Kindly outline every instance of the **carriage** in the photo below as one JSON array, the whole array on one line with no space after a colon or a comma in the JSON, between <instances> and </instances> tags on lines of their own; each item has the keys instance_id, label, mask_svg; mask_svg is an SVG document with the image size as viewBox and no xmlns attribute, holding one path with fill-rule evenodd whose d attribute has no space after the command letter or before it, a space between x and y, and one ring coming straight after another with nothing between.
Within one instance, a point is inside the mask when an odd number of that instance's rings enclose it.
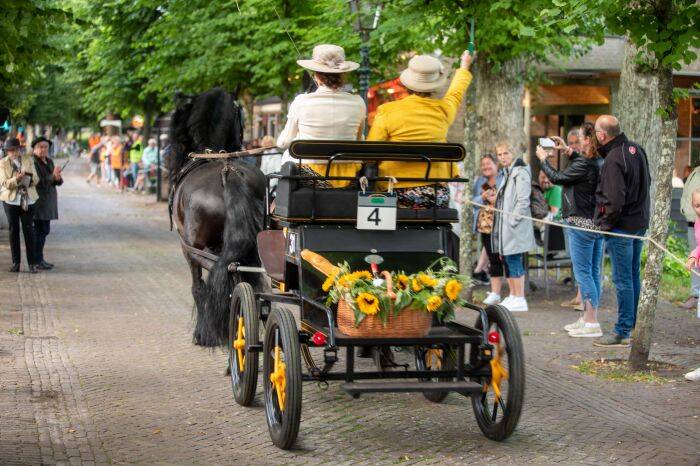
<instances>
[{"instance_id":1,"label":"carriage","mask_svg":"<svg viewBox=\"0 0 700 466\"><path fill-rule=\"evenodd\" d=\"M455 209L433 207L425 210L402 209L390 206L365 204L368 194L377 192L376 182L396 180L377 177L377 164L384 161L407 161L427 167L423 178L401 178L396 181L424 181L430 184L468 181L460 178L448 179L429 178L431 163L461 161L466 154L459 144L326 141L295 141L288 151L297 159L325 160L326 174L311 179L361 181L361 189L324 189L299 183L310 178L293 163L285 163L280 173L268 176L268 195L264 229L257 236L259 264L229 263L228 272L237 278L231 297L228 342L230 374L234 400L243 407L251 405L256 394L262 354L262 380L267 421L272 442L284 450L292 447L299 432L303 382L342 381L340 388L355 399L366 393L407 392L420 393L431 402L440 403L451 392L470 398L477 423L484 435L492 440L504 440L515 430L521 411L524 393L524 358L520 334L516 322L505 308L497 305L484 308L467 303L461 314L473 311L472 326L454 321L434 322L427 334L419 336L368 337L346 334L339 329L337 308L324 304L323 277L302 252L313 251L333 262L345 261L356 267L366 267L372 256L395 268L409 272L422 269L442 256L458 261L459 242L450 225L459 219ZM329 177L331 165L346 160L362 162L362 178ZM260 293L241 277L262 274L272 286ZM374 359L374 370L356 369L356 352L362 350ZM269 195L272 179L277 181L273 211ZM396 363L396 352L410 364Z\"/></svg>"}]
</instances>

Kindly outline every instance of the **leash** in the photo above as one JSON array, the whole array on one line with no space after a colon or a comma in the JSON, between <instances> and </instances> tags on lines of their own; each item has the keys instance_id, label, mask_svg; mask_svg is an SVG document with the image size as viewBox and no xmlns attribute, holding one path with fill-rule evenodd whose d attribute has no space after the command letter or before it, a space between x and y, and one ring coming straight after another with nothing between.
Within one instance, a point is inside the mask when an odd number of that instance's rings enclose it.
<instances>
[{"instance_id":1,"label":"leash","mask_svg":"<svg viewBox=\"0 0 700 466\"><path fill-rule=\"evenodd\" d=\"M642 236L608 231L596 230L544 219L537 219L530 216L519 214L512 212L507 212L494 206L481 204L465 198L464 202L479 208L483 208L497 212L504 215L529 220L536 223L592 233L614 237L626 238L636 240L647 241L653 244L678 263L685 265L686 261L678 257L657 241L649 236ZM700 272L692 268L690 272L700 278Z\"/></svg>"},{"instance_id":2,"label":"leash","mask_svg":"<svg viewBox=\"0 0 700 466\"><path fill-rule=\"evenodd\" d=\"M191 153L187 156L192 159L224 159L250 157L260 157L274 155L281 155L282 153L277 146L269 146L260 148L231 152L225 152L223 151L215 153L208 149L203 153ZM265 152L272 149L278 149L274 152Z\"/></svg>"}]
</instances>

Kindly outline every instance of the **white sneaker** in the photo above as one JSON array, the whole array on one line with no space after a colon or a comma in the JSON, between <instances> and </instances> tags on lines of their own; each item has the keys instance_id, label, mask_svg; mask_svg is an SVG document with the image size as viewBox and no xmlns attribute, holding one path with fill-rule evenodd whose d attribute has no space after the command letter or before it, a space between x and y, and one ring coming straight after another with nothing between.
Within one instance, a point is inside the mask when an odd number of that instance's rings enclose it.
<instances>
[{"instance_id":1,"label":"white sneaker","mask_svg":"<svg viewBox=\"0 0 700 466\"><path fill-rule=\"evenodd\" d=\"M501 306L508 307L508 304L512 301L513 297L509 295L505 298L499 303Z\"/></svg>"},{"instance_id":2,"label":"white sneaker","mask_svg":"<svg viewBox=\"0 0 700 466\"><path fill-rule=\"evenodd\" d=\"M488 292L487 296L486 297L482 302L486 305L491 305L498 304L500 300L501 302L501 297L499 294L492 292Z\"/></svg>"},{"instance_id":3,"label":"white sneaker","mask_svg":"<svg viewBox=\"0 0 700 466\"><path fill-rule=\"evenodd\" d=\"M569 332L575 329L582 328L585 322L582 315L577 321L571 324L566 325L562 328L566 331Z\"/></svg>"},{"instance_id":4,"label":"white sneaker","mask_svg":"<svg viewBox=\"0 0 700 466\"><path fill-rule=\"evenodd\" d=\"M691 381L700 381L700 368L699 368L685 374L685 379Z\"/></svg>"},{"instance_id":5,"label":"white sneaker","mask_svg":"<svg viewBox=\"0 0 700 466\"><path fill-rule=\"evenodd\" d=\"M526 299L524 297L510 296L504 300L501 304L506 307L509 311L514 312L528 312L528 307Z\"/></svg>"},{"instance_id":6,"label":"white sneaker","mask_svg":"<svg viewBox=\"0 0 700 466\"><path fill-rule=\"evenodd\" d=\"M576 338L581 337L602 337L603 334L599 323L583 323L583 326L573 329L569 331L569 336Z\"/></svg>"}]
</instances>

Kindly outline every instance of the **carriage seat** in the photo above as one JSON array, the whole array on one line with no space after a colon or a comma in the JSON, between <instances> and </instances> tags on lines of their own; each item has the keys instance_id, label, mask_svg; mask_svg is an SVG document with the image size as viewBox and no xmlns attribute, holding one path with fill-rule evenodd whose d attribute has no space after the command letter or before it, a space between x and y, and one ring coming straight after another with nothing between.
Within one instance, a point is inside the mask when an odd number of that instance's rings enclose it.
<instances>
[{"instance_id":1,"label":"carriage seat","mask_svg":"<svg viewBox=\"0 0 700 466\"><path fill-rule=\"evenodd\" d=\"M356 221L357 205L357 188L349 189L327 189L304 187L298 187L297 180L289 179L280 179L278 183L273 216L281 220L296 222L321 221L345 223L352 223ZM418 210L398 208L397 213L397 222L402 223L433 223L433 209ZM435 222L440 223L456 223L459 215L455 209L446 209L437 209L435 213ZM298 165L292 162L286 162L282 167L280 173L286 176L294 176L299 174ZM364 165L362 176L376 176L376 165ZM368 190L373 190L371 185Z\"/></svg>"}]
</instances>

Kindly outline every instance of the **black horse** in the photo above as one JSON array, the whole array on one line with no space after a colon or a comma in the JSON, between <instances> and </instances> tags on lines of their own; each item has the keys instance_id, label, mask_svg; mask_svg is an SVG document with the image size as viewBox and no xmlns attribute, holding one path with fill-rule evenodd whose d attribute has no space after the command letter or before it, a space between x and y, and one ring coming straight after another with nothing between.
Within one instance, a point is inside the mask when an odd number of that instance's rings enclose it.
<instances>
[{"instance_id":1,"label":"black horse","mask_svg":"<svg viewBox=\"0 0 700 466\"><path fill-rule=\"evenodd\" d=\"M263 227L266 180L260 169L238 161L188 161L188 154L207 150L233 152L242 148L243 119L241 109L234 96L222 89L215 88L193 98L178 107L172 116L170 130L171 151L169 161L171 214L183 244L183 252L191 270L196 321L193 338L195 344L207 347L222 346L227 340L230 296L237 281L243 279L259 290L265 285L258 274L229 274L228 264L259 265L256 243L257 234ZM213 261L194 253L191 248L218 256L218 261ZM209 269L208 279L203 281L202 268Z\"/></svg>"}]
</instances>

